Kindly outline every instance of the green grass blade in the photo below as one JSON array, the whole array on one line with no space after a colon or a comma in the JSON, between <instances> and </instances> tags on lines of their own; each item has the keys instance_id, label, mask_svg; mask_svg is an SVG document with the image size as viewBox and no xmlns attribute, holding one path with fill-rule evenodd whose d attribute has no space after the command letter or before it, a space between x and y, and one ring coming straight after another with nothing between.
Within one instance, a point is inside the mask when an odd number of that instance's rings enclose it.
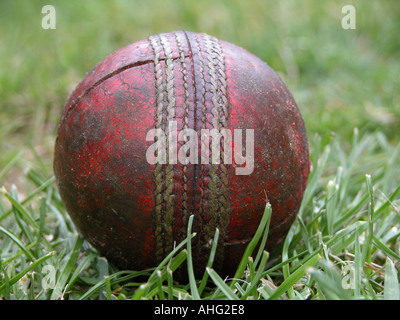
<instances>
[{"instance_id":1,"label":"green grass blade","mask_svg":"<svg viewBox=\"0 0 400 320\"><path fill-rule=\"evenodd\" d=\"M270 226L271 216L272 215L270 212L269 217L267 217L267 221L265 226L263 235L258 252L254 261L254 265L257 267L260 261L260 260L264 254L264 251L265 247L268 237L269 230Z\"/></svg>"},{"instance_id":2,"label":"green grass blade","mask_svg":"<svg viewBox=\"0 0 400 320\"><path fill-rule=\"evenodd\" d=\"M187 260L188 255L186 249L181 250L177 255L172 258L171 258L170 262L167 267L173 272L180 266Z\"/></svg>"},{"instance_id":3,"label":"green grass blade","mask_svg":"<svg viewBox=\"0 0 400 320\"><path fill-rule=\"evenodd\" d=\"M82 237L79 236L78 235L71 253L70 254L69 258L63 267L61 268L59 277L58 278L54 289L52 293L51 298L53 300L61 296L63 290L67 284L67 283L70 278L75 267L76 262L81 251L80 251L82 247L83 241L84 241Z\"/></svg>"},{"instance_id":4,"label":"green grass blade","mask_svg":"<svg viewBox=\"0 0 400 320\"><path fill-rule=\"evenodd\" d=\"M370 264L371 262L372 243L373 235L373 228L374 206L374 197L373 193L371 180L371 176L367 174L366 177L369 196L368 217L368 226L366 232L365 238L362 251L362 265L366 262ZM366 272L367 276L370 272L370 271L369 268Z\"/></svg>"},{"instance_id":5,"label":"green grass blade","mask_svg":"<svg viewBox=\"0 0 400 320\"><path fill-rule=\"evenodd\" d=\"M246 248L240 263L235 274L233 278L238 280L242 275L245 270L247 265L248 259L252 254L258 243L261 237L265 232L265 230L268 225L271 218L272 211L270 203L267 203L262 217L259 225L252 239ZM233 280L231 288L235 285Z\"/></svg>"},{"instance_id":6,"label":"green grass blade","mask_svg":"<svg viewBox=\"0 0 400 320\"><path fill-rule=\"evenodd\" d=\"M284 281L270 297L269 299L271 300L275 300L279 298L290 288L305 275L308 269L308 268L312 267L319 261L320 257L319 255L314 255L307 261L295 271L286 279Z\"/></svg>"},{"instance_id":7,"label":"green grass blade","mask_svg":"<svg viewBox=\"0 0 400 320\"><path fill-rule=\"evenodd\" d=\"M90 254L85 257L82 260L76 268L71 276L65 291L69 291L72 287L75 282L83 270L89 266L89 265L92 261L97 255L95 254Z\"/></svg>"},{"instance_id":8,"label":"green grass blade","mask_svg":"<svg viewBox=\"0 0 400 320\"><path fill-rule=\"evenodd\" d=\"M400 290L398 276L396 269L393 262L392 262L390 258L387 258L386 263L385 270L384 295L384 299L387 300L400 300Z\"/></svg>"},{"instance_id":9,"label":"green grass blade","mask_svg":"<svg viewBox=\"0 0 400 320\"><path fill-rule=\"evenodd\" d=\"M8 172L16 163L20 158L25 151L24 147L21 151L20 151L14 156L11 159L3 168L0 172L0 181L5 177Z\"/></svg>"},{"instance_id":10,"label":"green grass blade","mask_svg":"<svg viewBox=\"0 0 400 320\"><path fill-rule=\"evenodd\" d=\"M373 241L374 245L384 252L387 255L391 257L396 260L399 260L400 262L400 255L397 254L382 242L375 236L373 236Z\"/></svg>"},{"instance_id":11,"label":"green grass blade","mask_svg":"<svg viewBox=\"0 0 400 320\"><path fill-rule=\"evenodd\" d=\"M143 296L145 292L147 292L150 285L150 283L143 283L145 284L141 284L136 290L132 298L132 300L140 300Z\"/></svg>"},{"instance_id":12,"label":"green grass blade","mask_svg":"<svg viewBox=\"0 0 400 320\"><path fill-rule=\"evenodd\" d=\"M347 278L344 278L342 274L340 274L333 264L325 260L321 260L320 263L324 271L322 271L316 268L312 268L311 275L312 279L316 281L318 285L319 299L338 300L348 300L352 299L348 287L351 287L351 282L349 285ZM351 278L350 282L354 280Z\"/></svg>"},{"instance_id":13,"label":"green grass blade","mask_svg":"<svg viewBox=\"0 0 400 320\"><path fill-rule=\"evenodd\" d=\"M167 279L167 294L168 300L173 300L173 273L172 271L168 266L166 271Z\"/></svg>"},{"instance_id":14,"label":"green grass blade","mask_svg":"<svg viewBox=\"0 0 400 320\"><path fill-rule=\"evenodd\" d=\"M105 276L106 290L106 300L112 300L112 299L111 282L109 276Z\"/></svg>"},{"instance_id":15,"label":"green grass blade","mask_svg":"<svg viewBox=\"0 0 400 320\"><path fill-rule=\"evenodd\" d=\"M158 270L157 273L157 282L158 294L159 300L165 300L165 296L163 291L162 284L163 280L162 279L162 274L161 270Z\"/></svg>"},{"instance_id":16,"label":"green grass blade","mask_svg":"<svg viewBox=\"0 0 400 320\"><path fill-rule=\"evenodd\" d=\"M252 294L255 298L257 290L257 287L262 276L268 259L269 255L266 251L264 251L262 257L259 268L255 275L251 279L251 286L248 287L245 294L241 297L241 301L242 300L246 299Z\"/></svg>"},{"instance_id":17,"label":"green grass blade","mask_svg":"<svg viewBox=\"0 0 400 320\"><path fill-rule=\"evenodd\" d=\"M55 254L55 252L51 252L46 255L38 259L31 264L27 267L21 271L9 280L8 285L10 286L14 284L26 274L30 271L34 269L41 264L51 257ZM2 284L1 286L0 284L0 292L5 288L6 284Z\"/></svg>"},{"instance_id":18,"label":"green grass blade","mask_svg":"<svg viewBox=\"0 0 400 320\"><path fill-rule=\"evenodd\" d=\"M210 268L211 270L215 256L218 243L219 235L219 230L217 227L216 230L213 241L212 246L209 257L208 262L206 267ZM201 295L207 283L208 277L208 273L205 271L202 279L198 289L199 295Z\"/></svg>"},{"instance_id":19,"label":"green grass blade","mask_svg":"<svg viewBox=\"0 0 400 320\"><path fill-rule=\"evenodd\" d=\"M317 162L313 164L313 170L310 175L307 185L299 211L298 215L302 217L304 209L308 206L314 195L315 191L319 185L319 180L323 172L323 169L329 157L331 148L328 144L325 148L321 156L317 161Z\"/></svg>"},{"instance_id":20,"label":"green grass blade","mask_svg":"<svg viewBox=\"0 0 400 320\"><path fill-rule=\"evenodd\" d=\"M25 253L24 252L25 251L21 251L23 250L19 251L14 255L8 258L3 261L3 265L4 263L5 265L16 259ZM38 242L36 241L34 242L29 244L24 247L28 250L30 250L36 246L37 246Z\"/></svg>"},{"instance_id":21,"label":"green grass blade","mask_svg":"<svg viewBox=\"0 0 400 320\"><path fill-rule=\"evenodd\" d=\"M7 236L14 242L18 245L25 254L31 261L35 261L36 260L35 258L28 248L23 244L21 240L17 238L14 234L0 226L0 232L4 233Z\"/></svg>"},{"instance_id":22,"label":"green grass blade","mask_svg":"<svg viewBox=\"0 0 400 320\"><path fill-rule=\"evenodd\" d=\"M36 195L43 191L56 181L54 176L44 182L36 189L25 198L25 199L20 202L21 205L24 205L34 198ZM0 222L12 213L12 209L8 210L4 213L4 214L0 216Z\"/></svg>"},{"instance_id":23,"label":"green grass blade","mask_svg":"<svg viewBox=\"0 0 400 320\"><path fill-rule=\"evenodd\" d=\"M8 300L11 300L10 289L10 282L8 274L4 267L0 256L0 269L2 272L2 277L0 274L0 278L3 288L0 292L1 294L2 290L3 290L5 298Z\"/></svg>"},{"instance_id":24,"label":"green grass blade","mask_svg":"<svg viewBox=\"0 0 400 320\"><path fill-rule=\"evenodd\" d=\"M292 239L292 229L290 229L284 241L284 242L282 250L282 261L284 261L288 260L289 256L289 249L290 243ZM286 264L282 266L282 270L284 279L288 279L290 276L289 264ZM293 288L288 288L288 292L289 298L293 298L294 295Z\"/></svg>"},{"instance_id":25,"label":"green grass blade","mask_svg":"<svg viewBox=\"0 0 400 320\"><path fill-rule=\"evenodd\" d=\"M356 229L355 234L355 248L354 269L354 279L352 279L354 282L354 293L356 297L360 296L361 294L361 282L363 270L364 261L363 258L359 241L359 236L358 229Z\"/></svg>"},{"instance_id":26,"label":"green grass blade","mask_svg":"<svg viewBox=\"0 0 400 320\"><path fill-rule=\"evenodd\" d=\"M328 184L327 190L326 211L327 223L328 235L332 235L334 231L334 227L335 219L337 214L336 210L337 206L337 201L338 187L335 181L331 180Z\"/></svg>"},{"instance_id":27,"label":"green grass blade","mask_svg":"<svg viewBox=\"0 0 400 320\"><path fill-rule=\"evenodd\" d=\"M393 192L387 201L383 204L377 209L376 210L374 216L374 223L379 219L381 218L387 208L391 205L393 205L393 200L394 202L397 196L400 192L400 184Z\"/></svg>"},{"instance_id":28,"label":"green grass blade","mask_svg":"<svg viewBox=\"0 0 400 320\"><path fill-rule=\"evenodd\" d=\"M108 275L109 279L111 282L111 284L114 284L114 279L116 279L116 282L122 282L134 277L138 277L142 275L146 275L148 271L147 270L139 271L129 271L123 270L117 272L110 275ZM102 289L106 287L106 281L107 280L103 279L97 282L97 283L81 296L80 295L79 300L85 300L92 296L93 294ZM128 273L129 274L124 277L122 277L123 275Z\"/></svg>"},{"instance_id":29,"label":"green grass blade","mask_svg":"<svg viewBox=\"0 0 400 320\"><path fill-rule=\"evenodd\" d=\"M234 293L234 292L222 279L215 271L215 270L208 268L206 268L206 270L213 281L218 288L225 294L228 299L233 300L239 300L238 296Z\"/></svg>"},{"instance_id":30,"label":"green grass blade","mask_svg":"<svg viewBox=\"0 0 400 320\"><path fill-rule=\"evenodd\" d=\"M187 244L187 238L184 240L164 258L164 259L155 269L152 274L149 278L149 282L156 278L157 274L156 276L157 271L161 269L166 266L173 256L177 254L181 249L183 247ZM191 236L192 239L196 234L197 233L193 233Z\"/></svg>"},{"instance_id":31,"label":"green grass blade","mask_svg":"<svg viewBox=\"0 0 400 320\"><path fill-rule=\"evenodd\" d=\"M190 286L192 296L194 300L200 300L200 296L198 290L194 273L193 263L192 256L191 237L191 233L194 215L190 215L188 224L187 233L187 267Z\"/></svg>"},{"instance_id":32,"label":"green grass blade","mask_svg":"<svg viewBox=\"0 0 400 320\"><path fill-rule=\"evenodd\" d=\"M9 200L12 205L21 215L28 223L30 225L35 229L37 230L40 228L39 227L35 221L32 218L28 212L24 209L22 205L18 200L13 197L12 197L3 187L2 192L7 199Z\"/></svg>"}]
</instances>

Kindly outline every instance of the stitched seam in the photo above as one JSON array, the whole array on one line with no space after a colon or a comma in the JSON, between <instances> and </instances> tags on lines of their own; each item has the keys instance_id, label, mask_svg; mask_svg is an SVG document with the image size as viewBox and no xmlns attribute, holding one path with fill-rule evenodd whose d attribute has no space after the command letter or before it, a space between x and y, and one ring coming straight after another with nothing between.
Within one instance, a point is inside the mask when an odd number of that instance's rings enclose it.
<instances>
[{"instance_id":1,"label":"stitched seam","mask_svg":"<svg viewBox=\"0 0 400 320\"><path fill-rule=\"evenodd\" d=\"M154 170L155 186L154 194L155 200L154 216L155 226L155 236L156 244L155 255L157 262L161 261L164 254L164 230L163 226L164 218L164 209L163 211L164 203L163 193L164 185L164 179L163 164L157 163ZM163 71L160 61L160 56L163 50L160 44L157 36L152 36L148 37L154 52L154 69L155 83L156 99L155 122L155 128L160 129L163 121L164 107L164 95L165 87ZM155 142L158 140L155 137Z\"/></svg>"},{"instance_id":2,"label":"stitched seam","mask_svg":"<svg viewBox=\"0 0 400 320\"><path fill-rule=\"evenodd\" d=\"M174 186L174 177L173 164L167 164L165 170L165 184L164 197L165 205L164 228L165 233L164 240L164 253L171 251L173 243L173 234L172 225L174 213L174 198L173 194ZM165 62L166 66L165 72L166 76L166 86L167 92L166 99L167 105L166 109L167 115L167 123L175 119L176 98L175 94L174 73L174 68L171 48L167 36L164 34L160 34L161 43L163 47L166 58ZM169 135L167 135L167 139L166 150L168 156L169 154Z\"/></svg>"},{"instance_id":3,"label":"stitched seam","mask_svg":"<svg viewBox=\"0 0 400 320\"><path fill-rule=\"evenodd\" d=\"M202 50L196 35L193 34L193 46L197 48L199 67L199 74L201 93L201 102L200 100L201 112L200 127L205 129L207 126L206 122L207 120L206 92L205 85L205 76L204 78L205 67L203 58L202 54ZM206 188L205 181L207 175L208 177L208 170L206 170L206 165L202 164L204 156L201 152L200 167L199 187L200 191L199 216L200 216L199 227L201 231L203 229L205 212L204 208L204 204L206 200L206 196L205 189ZM201 138L201 150L205 150L203 141ZM201 246L201 241L199 241L197 245Z\"/></svg>"},{"instance_id":4,"label":"stitched seam","mask_svg":"<svg viewBox=\"0 0 400 320\"><path fill-rule=\"evenodd\" d=\"M188 79L187 75L187 71L185 61L185 56L181 40L178 33L175 33L175 37L178 47L180 57L181 67L180 72L181 70L182 75L184 90L184 104L183 125L183 129L187 129L188 127L189 100ZM187 227L188 215L188 188L187 181L188 183L187 170L187 166L185 163L183 166L183 178L182 211L182 228L181 232L183 235ZM185 143L188 141L185 139Z\"/></svg>"}]
</instances>

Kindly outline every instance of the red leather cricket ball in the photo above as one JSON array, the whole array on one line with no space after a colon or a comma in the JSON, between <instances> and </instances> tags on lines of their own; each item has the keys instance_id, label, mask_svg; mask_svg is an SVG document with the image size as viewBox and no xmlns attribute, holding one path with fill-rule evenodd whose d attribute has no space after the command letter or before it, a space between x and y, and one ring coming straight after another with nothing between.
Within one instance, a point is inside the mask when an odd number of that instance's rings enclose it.
<instances>
[{"instance_id":1,"label":"red leather cricket ball","mask_svg":"<svg viewBox=\"0 0 400 320\"><path fill-rule=\"evenodd\" d=\"M256 231L268 199L272 207L272 216L267 244L268 250L272 250L283 240L295 218L302 200L310 168L308 145L304 122L291 93L276 73L263 61L241 48L208 35L182 31L155 35L122 48L105 58L86 75L66 102L60 121L55 148L54 169L60 193L68 212L81 234L102 254L121 268L137 270L154 267L178 244L185 238L189 216L194 215L193 231L198 234L193 240L194 267L200 276L204 271L216 227L221 231L214 266L223 275L233 275L246 247ZM209 140L201 138L212 130L231 134L231 141L226 137L213 147ZM176 153L183 157L192 161L177 161ZM184 131L198 134L198 136L182 135ZM170 134L173 128L177 130L175 136Z\"/></svg>"}]
</instances>

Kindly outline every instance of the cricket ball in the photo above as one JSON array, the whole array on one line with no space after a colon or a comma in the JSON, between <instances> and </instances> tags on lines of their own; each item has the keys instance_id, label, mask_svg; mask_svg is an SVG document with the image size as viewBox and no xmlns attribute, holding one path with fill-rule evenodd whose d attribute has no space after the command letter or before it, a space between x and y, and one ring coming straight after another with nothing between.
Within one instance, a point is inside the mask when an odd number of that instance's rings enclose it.
<instances>
[{"instance_id":1,"label":"cricket ball","mask_svg":"<svg viewBox=\"0 0 400 320\"><path fill-rule=\"evenodd\" d=\"M196 275L202 275L208 259L214 235L217 227L220 234L213 267L223 275L233 276L246 247L254 235L268 200L273 208L266 248L271 251L283 240L295 218L302 200L310 168L308 144L304 122L291 93L277 74L265 63L242 48L209 35L182 31L154 35L121 48L96 65L82 80L66 102L60 121L55 145L54 170L61 197L72 220L80 232L97 250L120 268L137 270L154 267L178 244L185 239L189 217L194 214L192 231L198 235L191 241Z\"/></svg>"}]
</instances>

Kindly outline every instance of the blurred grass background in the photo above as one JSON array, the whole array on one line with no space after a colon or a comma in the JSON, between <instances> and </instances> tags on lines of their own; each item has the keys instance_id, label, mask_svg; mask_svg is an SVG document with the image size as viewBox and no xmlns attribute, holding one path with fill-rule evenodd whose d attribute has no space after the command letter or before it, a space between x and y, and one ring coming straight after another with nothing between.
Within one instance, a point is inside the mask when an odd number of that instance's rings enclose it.
<instances>
[{"instance_id":1,"label":"blurred grass background","mask_svg":"<svg viewBox=\"0 0 400 320\"><path fill-rule=\"evenodd\" d=\"M0 184L23 183L19 170L24 171L29 166L41 166L42 171L51 174L52 154L57 124L65 101L78 82L93 66L118 48L156 33L184 29L196 32L205 32L243 47L261 58L280 74L292 92L304 117L309 135L318 134L322 136L334 132L346 146L356 126L363 132L381 131L393 142L398 141L400 122L400 4L398 0L376 1L330 1L306 0L302 1L230 0L181 1L177 0L119 1L45 1L1 0L0 8L0 169L21 150L27 149L16 166L1 176ZM356 30L345 30L341 28L342 6L352 4L356 9ZM42 30L42 6L52 4L56 10L56 30Z\"/></svg>"}]
</instances>

